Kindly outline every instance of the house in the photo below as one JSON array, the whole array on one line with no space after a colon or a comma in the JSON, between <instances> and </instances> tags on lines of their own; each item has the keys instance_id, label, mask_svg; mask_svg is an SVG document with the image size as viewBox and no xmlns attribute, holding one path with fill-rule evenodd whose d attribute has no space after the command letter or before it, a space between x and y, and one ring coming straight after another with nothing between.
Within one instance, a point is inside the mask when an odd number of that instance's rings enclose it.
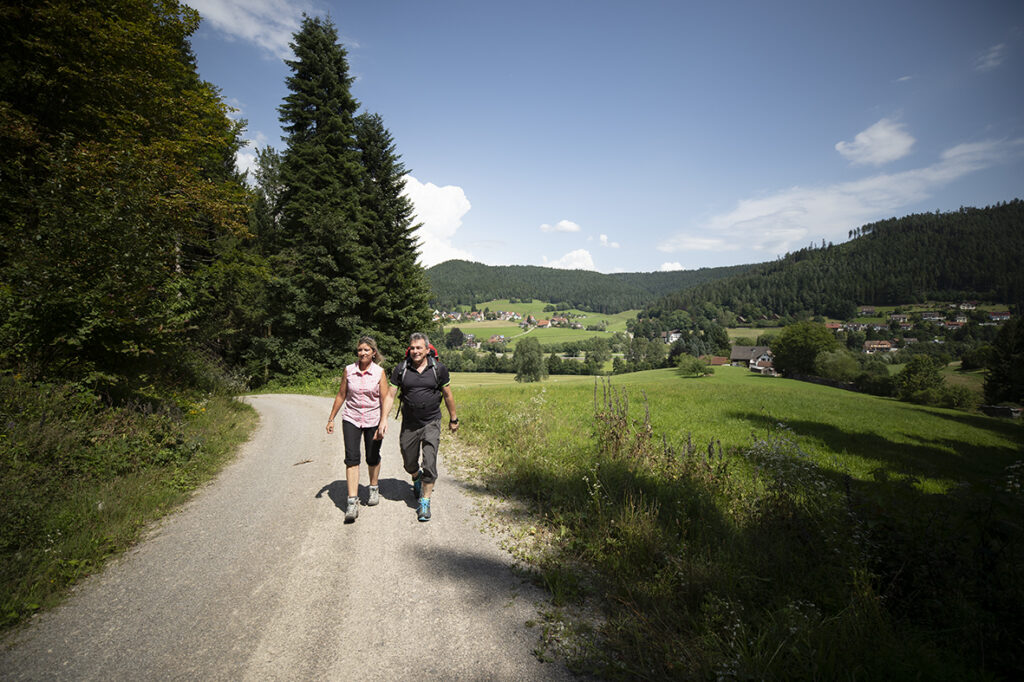
<instances>
[{"instance_id":1,"label":"house","mask_svg":"<svg viewBox=\"0 0 1024 682\"><path fill-rule=\"evenodd\" d=\"M769 353L751 361L750 370L767 376L777 376L776 372L774 368L770 353Z\"/></svg>"},{"instance_id":2,"label":"house","mask_svg":"<svg viewBox=\"0 0 1024 682\"><path fill-rule=\"evenodd\" d=\"M832 322L825 323L825 328L828 329L834 333L842 329L843 327L842 323Z\"/></svg>"},{"instance_id":3,"label":"house","mask_svg":"<svg viewBox=\"0 0 1024 682\"><path fill-rule=\"evenodd\" d=\"M908 322L909 318L909 315L904 313L894 313L890 314L888 319L895 322L904 323Z\"/></svg>"},{"instance_id":4,"label":"house","mask_svg":"<svg viewBox=\"0 0 1024 682\"><path fill-rule=\"evenodd\" d=\"M922 319L926 321L939 321L944 319L945 317L944 313L940 311L926 311L921 314Z\"/></svg>"},{"instance_id":5,"label":"house","mask_svg":"<svg viewBox=\"0 0 1024 682\"><path fill-rule=\"evenodd\" d=\"M732 366L748 367L753 369L753 364L760 360L765 359L768 361L774 360L769 346L744 346L736 345L732 347L729 362Z\"/></svg>"},{"instance_id":6,"label":"house","mask_svg":"<svg viewBox=\"0 0 1024 682\"><path fill-rule=\"evenodd\" d=\"M1011 316L1008 311L989 311L989 320L996 322L1004 322L1009 320Z\"/></svg>"},{"instance_id":7,"label":"house","mask_svg":"<svg viewBox=\"0 0 1024 682\"><path fill-rule=\"evenodd\" d=\"M891 341L885 340L870 340L863 343L863 352L871 354L877 352L889 352L895 349Z\"/></svg>"},{"instance_id":8,"label":"house","mask_svg":"<svg viewBox=\"0 0 1024 682\"><path fill-rule=\"evenodd\" d=\"M872 306L860 306L857 313L861 316L875 316L876 312L875 308Z\"/></svg>"},{"instance_id":9,"label":"house","mask_svg":"<svg viewBox=\"0 0 1024 682\"><path fill-rule=\"evenodd\" d=\"M537 321L536 326L539 328L548 328L550 325L550 321L546 319L542 319Z\"/></svg>"},{"instance_id":10,"label":"house","mask_svg":"<svg viewBox=\"0 0 1024 682\"><path fill-rule=\"evenodd\" d=\"M670 331L665 331L661 332L660 336L663 343L668 344L672 344L676 341L682 338L683 333L679 330L672 330Z\"/></svg>"},{"instance_id":11,"label":"house","mask_svg":"<svg viewBox=\"0 0 1024 682\"><path fill-rule=\"evenodd\" d=\"M960 310L975 310L977 307L977 302L972 301L968 301L960 304L959 306Z\"/></svg>"}]
</instances>

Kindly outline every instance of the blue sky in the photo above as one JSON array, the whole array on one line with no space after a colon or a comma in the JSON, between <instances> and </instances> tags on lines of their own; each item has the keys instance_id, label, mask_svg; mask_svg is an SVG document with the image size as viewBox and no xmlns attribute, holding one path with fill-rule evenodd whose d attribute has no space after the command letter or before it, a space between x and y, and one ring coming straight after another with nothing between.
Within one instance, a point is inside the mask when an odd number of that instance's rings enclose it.
<instances>
[{"instance_id":1,"label":"blue sky","mask_svg":"<svg viewBox=\"0 0 1024 682\"><path fill-rule=\"evenodd\" d=\"M252 146L283 148L277 110L286 91L288 44L304 13L331 17L347 50L354 93L365 111L381 114L408 169L407 192L417 209L424 266L457 257L489 264L541 265L611 272L689 269L765 261L813 243L847 241L849 230L883 218L1024 198L1024 1L839 2L655 2L523 0L513 3L466 1L190 0L205 20L192 40L200 72L247 121ZM240 167L251 162L251 148L239 156Z\"/></svg>"}]
</instances>

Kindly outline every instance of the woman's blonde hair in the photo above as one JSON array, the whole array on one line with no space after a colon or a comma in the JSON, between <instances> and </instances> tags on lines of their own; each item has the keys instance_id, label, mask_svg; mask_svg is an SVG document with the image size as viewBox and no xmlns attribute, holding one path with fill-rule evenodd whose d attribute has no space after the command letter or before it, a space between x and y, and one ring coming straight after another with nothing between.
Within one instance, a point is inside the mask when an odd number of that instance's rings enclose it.
<instances>
[{"instance_id":1,"label":"woman's blonde hair","mask_svg":"<svg viewBox=\"0 0 1024 682\"><path fill-rule=\"evenodd\" d=\"M357 347L364 344L369 346L372 350L374 354L373 357L373 361L382 366L385 361L385 359L379 350L376 342L373 337L363 335L360 337L357 343Z\"/></svg>"}]
</instances>

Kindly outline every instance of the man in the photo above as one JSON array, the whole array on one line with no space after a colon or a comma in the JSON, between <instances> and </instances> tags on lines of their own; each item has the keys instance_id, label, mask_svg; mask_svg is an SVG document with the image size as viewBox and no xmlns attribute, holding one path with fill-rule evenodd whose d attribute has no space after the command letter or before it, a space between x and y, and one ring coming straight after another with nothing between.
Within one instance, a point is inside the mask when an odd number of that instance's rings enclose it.
<instances>
[{"instance_id":1,"label":"man","mask_svg":"<svg viewBox=\"0 0 1024 682\"><path fill-rule=\"evenodd\" d=\"M442 397L449 416L449 428L454 434L458 428L455 403L450 386L449 371L430 350L430 341L424 333L411 334L407 357L392 372L389 379L390 387L382 405L383 415L388 414L399 389L401 389L402 421L399 442L405 469L412 476L414 494L418 500L418 521L425 522L431 518L430 499L437 476L437 451L440 438L441 404ZM381 438L386 430L387 420L383 418L378 430Z\"/></svg>"}]
</instances>

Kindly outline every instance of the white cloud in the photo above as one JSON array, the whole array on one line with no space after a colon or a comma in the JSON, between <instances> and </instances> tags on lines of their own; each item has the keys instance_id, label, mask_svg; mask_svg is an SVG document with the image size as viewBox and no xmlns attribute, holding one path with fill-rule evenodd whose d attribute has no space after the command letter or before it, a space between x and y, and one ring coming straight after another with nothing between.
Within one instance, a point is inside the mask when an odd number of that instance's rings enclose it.
<instances>
[{"instance_id":1,"label":"white cloud","mask_svg":"<svg viewBox=\"0 0 1024 682\"><path fill-rule=\"evenodd\" d=\"M561 220L553 226L548 224L542 224L540 227L541 231L548 232L579 232L581 229L579 225L569 220Z\"/></svg>"},{"instance_id":2,"label":"white cloud","mask_svg":"<svg viewBox=\"0 0 1024 682\"><path fill-rule=\"evenodd\" d=\"M426 268L451 259L461 259L472 260L472 256L469 252L451 245L457 230L461 227L463 216L471 209L471 205L461 187L451 185L439 187L431 183L422 183L411 175L405 175L406 184L404 194L413 202L416 214L415 221L422 224L417 231L420 249L420 262Z\"/></svg>"},{"instance_id":3,"label":"white cloud","mask_svg":"<svg viewBox=\"0 0 1024 682\"><path fill-rule=\"evenodd\" d=\"M307 0L186 0L186 4L196 9L210 26L232 38L251 42L280 58L291 58L289 43L300 25L302 13L315 14L313 4Z\"/></svg>"},{"instance_id":4,"label":"white cloud","mask_svg":"<svg viewBox=\"0 0 1024 682\"><path fill-rule=\"evenodd\" d=\"M554 261L548 262L545 256L543 266L554 268L563 269L574 269L596 271L592 256L586 249L577 249L566 254L560 258Z\"/></svg>"},{"instance_id":5,"label":"white cloud","mask_svg":"<svg viewBox=\"0 0 1024 682\"><path fill-rule=\"evenodd\" d=\"M887 118L883 118L872 126L857 134L852 142L839 141L834 147L839 153L856 165L873 165L877 166L900 159L909 154L915 140L905 129L904 125Z\"/></svg>"},{"instance_id":6,"label":"white cloud","mask_svg":"<svg viewBox=\"0 0 1024 682\"><path fill-rule=\"evenodd\" d=\"M991 47L975 59L975 70L983 72L990 71L1000 66L1006 58L1008 51L1008 45L1001 43Z\"/></svg>"},{"instance_id":7,"label":"white cloud","mask_svg":"<svg viewBox=\"0 0 1024 682\"><path fill-rule=\"evenodd\" d=\"M605 247L612 248L620 248L620 244L617 242L609 241L608 236L602 233L599 237L600 244Z\"/></svg>"},{"instance_id":8,"label":"white cloud","mask_svg":"<svg viewBox=\"0 0 1024 682\"><path fill-rule=\"evenodd\" d=\"M907 82L913 80L914 77L910 75L906 75L896 79L896 82Z\"/></svg>"},{"instance_id":9,"label":"white cloud","mask_svg":"<svg viewBox=\"0 0 1024 682\"><path fill-rule=\"evenodd\" d=\"M671 271L683 270L684 269L683 265L679 262L664 262L659 269L664 272Z\"/></svg>"},{"instance_id":10,"label":"white cloud","mask_svg":"<svg viewBox=\"0 0 1024 682\"><path fill-rule=\"evenodd\" d=\"M252 185L254 178L254 170L256 166L256 149L267 145L267 137L261 132L257 131L246 140L246 144L236 152L235 163L239 172L248 172L247 181Z\"/></svg>"},{"instance_id":11,"label":"white cloud","mask_svg":"<svg viewBox=\"0 0 1024 682\"><path fill-rule=\"evenodd\" d=\"M1024 137L1013 140L992 140L955 146L945 151L937 162L925 167L892 174L879 174L850 182L821 187L794 187L764 197L740 200L733 210L710 218L689 233L679 234L657 245L660 251L671 253L702 251L722 252L747 248L770 258L807 245L813 240L845 241L850 229L892 215L902 208L928 199L942 186L959 178L1024 154Z\"/></svg>"}]
</instances>

